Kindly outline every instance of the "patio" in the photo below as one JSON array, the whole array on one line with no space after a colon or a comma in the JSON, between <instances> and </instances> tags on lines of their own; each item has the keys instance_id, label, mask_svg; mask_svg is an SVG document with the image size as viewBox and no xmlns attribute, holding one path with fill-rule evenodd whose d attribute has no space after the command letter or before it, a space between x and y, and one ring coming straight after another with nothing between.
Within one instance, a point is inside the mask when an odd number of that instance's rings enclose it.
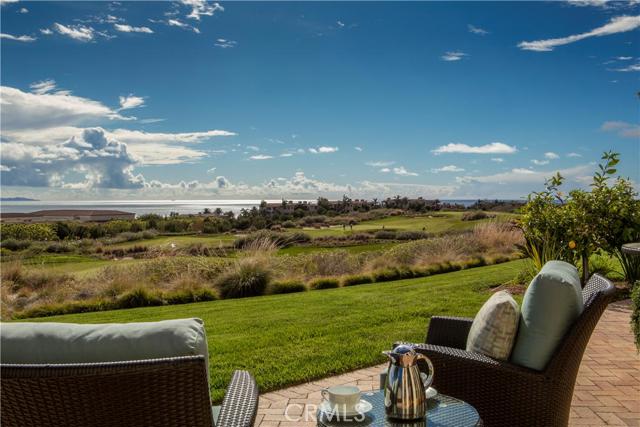
<instances>
[{"instance_id":1,"label":"patio","mask_svg":"<svg viewBox=\"0 0 640 427\"><path fill-rule=\"evenodd\" d=\"M626 300L609 305L592 334L580 367L572 403L570 426L592 426L615 425L640 427L640 358L634 346L629 324L630 314L630 302ZM358 385L362 391L377 389L379 381L378 375L385 364L376 366L260 395L260 404L255 427L315 427L315 407L321 400L320 390L329 386L343 384Z\"/></svg>"}]
</instances>

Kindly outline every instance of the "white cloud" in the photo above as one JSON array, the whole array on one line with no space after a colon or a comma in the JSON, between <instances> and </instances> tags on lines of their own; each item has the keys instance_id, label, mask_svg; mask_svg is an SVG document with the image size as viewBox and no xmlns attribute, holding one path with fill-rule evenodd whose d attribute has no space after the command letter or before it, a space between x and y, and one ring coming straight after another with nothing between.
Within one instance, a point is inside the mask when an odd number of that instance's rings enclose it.
<instances>
[{"instance_id":1,"label":"white cloud","mask_svg":"<svg viewBox=\"0 0 640 427\"><path fill-rule=\"evenodd\" d=\"M545 158L548 159L552 160L557 159L560 157L559 155L553 152L545 152L544 155Z\"/></svg>"},{"instance_id":2,"label":"white cloud","mask_svg":"<svg viewBox=\"0 0 640 427\"><path fill-rule=\"evenodd\" d=\"M338 20L337 19L336 23L340 28L341 26L341 28L345 26L345 25L342 21Z\"/></svg>"},{"instance_id":3,"label":"white cloud","mask_svg":"<svg viewBox=\"0 0 640 427\"><path fill-rule=\"evenodd\" d=\"M168 25L190 30L198 34L200 34L200 30L197 28L183 22L178 19L169 19L165 22L166 21L157 21L160 22L165 23Z\"/></svg>"},{"instance_id":4,"label":"white cloud","mask_svg":"<svg viewBox=\"0 0 640 427\"><path fill-rule=\"evenodd\" d=\"M595 7L599 7L603 8L607 6L607 4L608 0L567 0L567 3L573 6L585 7L588 6Z\"/></svg>"},{"instance_id":5,"label":"white cloud","mask_svg":"<svg viewBox=\"0 0 640 427\"><path fill-rule=\"evenodd\" d=\"M140 118L139 123L144 124L151 124L165 121L167 119L161 118L148 118L146 119L141 119Z\"/></svg>"},{"instance_id":6,"label":"white cloud","mask_svg":"<svg viewBox=\"0 0 640 427\"><path fill-rule=\"evenodd\" d=\"M86 26L82 25L70 25L66 26L56 22L53 25L53 29L60 34L82 42L88 42L93 40L95 36L95 30L91 27Z\"/></svg>"},{"instance_id":7,"label":"white cloud","mask_svg":"<svg viewBox=\"0 0 640 427\"><path fill-rule=\"evenodd\" d=\"M549 164L549 160L540 160L532 159L531 162L536 165L541 166L541 165L545 165Z\"/></svg>"},{"instance_id":8,"label":"white cloud","mask_svg":"<svg viewBox=\"0 0 640 427\"><path fill-rule=\"evenodd\" d=\"M148 27L145 26L137 27L125 24L121 24L115 23L114 27L117 31L130 33L134 32L135 33L141 33L154 34L153 30Z\"/></svg>"},{"instance_id":9,"label":"white cloud","mask_svg":"<svg viewBox=\"0 0 640 427\"><path fill-rule=\"evenodd\" d=\"M278 157L284 157L282 158L291 157L293 156L293 153L283 153Z\"/></svg>"},{"instance_id":10,"label":"white cloud","mask_svg":"<svg viewBox=\"0 0 640 427\"><path fill-rule=\"evenodd\" d=\"M38 30L44 35L52 35L53 33L54 32L50 29L46 28Z\"/></svg>"},{"instance_id":11,"label":"white cloud","mask_svg":"<svg viewBox=\"0 0 640 427\"><path fill-rule=\"evenodd\" d=\"M140 175L134 175L133 168L136 161L127 151L127 145L118 141L108 139L101 128L84 129L81 135L73 137L61 144L42 146L31 146L10 142L2 142L2 162L9 169L2 172L2 185L40 187L72 185L78 188L141 188L144 184L144 178ZM84 175L83 180L71 182L67 181L71 172Z\"/></svg>"},{"instance_id":12,"label":"white cloud","mask_svg":"<svg viewBox=\"0 0 640 427\"><path fill-rule=\"evenodd\" d=\"M201 18L201 16L212 16L218 11L222 12L225 9L218 3L210 3L205 0L180 0L181 3L192 8L191 12L187 16L187 18L194 19L199 21Z\"/></svg>"},{"instance_id":13,"label":"white cloud","mask_svg":"<svg viewBox=\"0 0 640 427\"><path fill-rule=\"evenodd\" d=\"M334 153L338 151L340 149L337 147L323 146L319 146L321 147L307 149L309 152L313 154L321 154Z\"/></svg>"},{"instance_id":14,"label":"white cloud","mask_svg":"<svg viewBox=\"0 0 640 427\"><path fill-rule=\"evenodd\" d=\"M384 173L388 173L391 172L391 169L387 167L383 167L385 168L382 168L381 167L380 172Z\"/></svg>"},{"instance_id":15,"label":"white cloud","mask_svg":"<svg viewBox=\"0 0 640 427\"><path fill-rule=\"evenodd\" d=\"M418 173L413 172L409 171L403 166L398 166L400 167L394 167L392 170L394 174L402 176L418 176Z\"/></svg>"},{"instance_id":16,"label":"white cloud","mask_svg":"<svg viewBox=\"0 0 640 427\"><path fill-rule=\"evenodd\" d=\"M222 38L218 38L214 44L216 46L224 49L236 47L237 46L237 42L233 40L229 40Z\"/></svg>"},{"instance_id":17,"label":"white cloud","mask_svg":"<svg viewBox=\"0 0 640 427\"><path fill-rule=\"evenodd\" d=\"M597 37L626 32L634 30L640 27L640 16L619 16L611 19L609 23L587 32L565 37L541 40L528 42L524 41L518 44L521 49L542 52L547 51L551 51L556 47L572 43L592 37Z\"/></svg>"},{"instance_id":18,"label":"white cloud","mask_svg":"<svg viewBox=\"0 0 640 427\"><path fill-rule=\"evenodd\" d=\"M213 167L207 170L207 174L213 174L215 172L217 168L215 167Z\"/></svg>"},{"instance_id":19,"label":"white cloud","mask_svg":"<svg viewBox=\"0 0 640 427\"><path fill-rule=\"evenodd\" d=\"M438 148L431 151L435 154L454 153L477 154L511 154L516 152L517 150L515 146L510 146L500 142L494 142L480 146L471 146L466 144L456 143L450 143L446 145L438 147Z\"/></svg>"},{"instance_id":20,"label":"white cloud","mask_svg":"<svg viewBox=\"0 0 640 427\"><path fill-rule=\"evenodd\" d=\"M450 62L454 61L458 61L462 59L466 56L469 56L465 53L460 51L450 51L448 52L447 52L443 55L441 57L442 60Z\"/></svg>"},{"instance_id":21,"label":"white cloud","mask_svg":"<svg viewBox=\"0 0 640 427\"><path fill-rule=\"evenodd\" d=\"M371 161L364 163L368 166L375 167L385 167L393 165L396 162L392 161Z\"/></svg>"},{"instance_id":22,"label":"white cloud","mask_svg":"<svg viewBox=\"0 0 640 427\"><path fill-rule=\"evenodd\" d=\"M572 158L578 158L582 157L582 155L578 153L574 152L571 152L567 154L567 157Z\"/></svg>"},{"instance_id":23,"label":"white cloud","mask_svg":"<svg viewBox=\"0 0 640 427\"><path fill-rule=\"evenodd\" d=\"M0 6L3 6L14 3L16 3L20 0L0 0Z\"/></svg>"},{"instance_id":24,"label":"white cloud","mask_svg":"<svg viewBox=\"0 0 640 427\"><path fill-rule=\"evenodd\" d=\"M4 33L0 33L0 39L6 39L21 42L32 42L36 40L37 40L37 38L30 36L26 35L16 36L10 34Z\"/></svg>"},{"instance_id":25,"label":"white cloud","mask_svg":"<svg viewBox=\"0 0 640 427\"><path fill-rule=\"evenodd\" d=\"M619 61L626 61L631 60L634 58L631 56L617 56L619 57L614 58Z\"/></svg>"},{"instance_id":26,"label":"white cloud","mask_svg":"<svg viewBox=\"0 0 640 427\"><path fill-rule=\"evenodd\" d=\"M213 130L198 132L169 133L147 132L137 130L121 129L116 129L111 132L114 137L130 144L140 144L149 142L168 143L200 143L217 137L228 136L236 136L237 134L233 132L222 130Z\"/></svg>"},{"instance_id":27,"label":"white cloud","mask_svg":"<svg viewBox=\"0 0 640 427\"><path fill-rule=\"evenodd\" d=\"M23 7L18 10L18 13L22 14L26 14L30 12L29 11L27 8Z\"/></svg>"},{"instance_id":28,"label":"white cloud","mask_svg":"<svg viewBox=\"0 0 640 427\"><path fill-rule=\"evenodd\" d=\"M634 124L629 123L621 121L606 121L601 127L602 131L612 132L616 132L620 137L631 138L640 138L640 125Z\"/></svg>"},{"instance_id":29,"label":"white cloud","mask_svg":"<svg viewBox=\"0 0 640 427\"><path fill-rule=\"evenodd\" d=\"M1 114L3 125L3 130L8 130L16 128L44 128L54 126L62 126L108 119L127 119L110 108L97 101L72 95L65 91L52 93L28 93L12 87L2 86L0 90L0 94L3 104Z\"/></svg>"},{"instance_id":30,"label":"white cloud","mask_svg":"<svg viewBox=\"0 0 640 427\"><path fill-rule=\"evenodd\" d=\"M500 163L504 162L504 158L498 157L494 158L491 158L491 161Z\"/></svg>"},{"instance_id":31,"label":"white cloud","mask_svg":"<svg viewBox=\"0 0 640 427\"><path fill-rule=\"evenodd\" d=\"M119 96L120 109L118 110L123 110L135 108L143 106L146 100L142 97L134 96L132 93L127 96Z\"/></svg>"},{"instance_id":32,"label":"white cloud","mask_svg":"<svg viewBox=\"0 0 640 427\"><path fill-rule=\"evenodd\" d=\"M624 67L612 69L609 69L609 71L626 72L639 72L640 70L640 62L633 64Z\"/></svg>"},{"instance_id":33,"label":"white cloud","mask_svg":"<svg viewBox=\"0 0 640 427\"><path fill-rule=\"evenodd\" d=\"M490 33L489 32L479 27L469 24L468 27L468 31L474 34L482 35L486 35Z\"/></svg>"},{"instance_id":34,"label":"white cloud","mask_svg":"<svg viewBox=\"0 0 640 427\"><path fill-rule=\"evenodd\" d=\"M449 165L438 168L431 169L432 173L447 172L463 172L465 169L459 167L455 165Z\"/></svg>"},{"instance_id":35,"label":"white cloud","mask_svg":"<svg viewBox=\"0 0 640 427\"><path fill-rule=\"evenodd\" d=\"M273 159L273 156L269 155L260 154L256 155L252 155L249 159L254 160L264 160Z\"/></svg>"},{"instance_id":36,"label":"white cloud","mask_svg":"<svg viewBox=\"0 0 640 427\"><path fill-rule=\"evenodd\" d=\"M363 150L363 148L358 146L354 147L355 150L359 152L362 152Z\"/></svg>"},{"instance_id":37,"label":"white cloud","mask_svg":"<svg viewBox=\"0 0 640 427\"><path fill-rule=\"evenodd\" d=\"M33 93L40 95L50 92L56 89L56 84L55 80L51 79L47 79L41 81L35 82L30 84L30 88Z\"/></svg>"}]
</instances>

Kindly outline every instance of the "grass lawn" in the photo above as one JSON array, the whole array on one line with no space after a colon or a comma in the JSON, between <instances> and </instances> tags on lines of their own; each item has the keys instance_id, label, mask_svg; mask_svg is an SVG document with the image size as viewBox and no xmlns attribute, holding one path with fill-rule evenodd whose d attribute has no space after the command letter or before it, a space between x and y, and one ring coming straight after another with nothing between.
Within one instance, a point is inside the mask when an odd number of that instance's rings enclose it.
<instances>
[{"instance_id":1,"label":"grass lawn","mask_svg":"<svg viewBox=\"0 0 640 427\"><path fill-rule=\"evenodd\" d=\"M211 246L228 245L236 239L236 235L221 234L217 235L186 235L164 236L160 236L150 239L140 240L115 244L105 246L110 249L123 248L121 249L137 246L145 246L149 247L168 246L173 243L179 247L189 245L195 243L201 243Z\"/></svg>"},{"instance_id":2,"label":"grass lawn","mask_svg":"<svg viewBox=\"0 0 640 427\"><path fill-rule=\"evenodd\" d=\"M354 254L365 252L377 251L391 248L398 244L394 242L387 242L383 243L374 243L358 245L328 247L314 246L294 246L278 250L278 255L298 255L317 252L337 250L341 249Z\"/></svg>"},{"instance_id":3,"label":"grass lawn","mask_svg":"<svg viewBox=\"0 0 640 427\"><path fill-rule=\"evenodd\" d=\"M348 226L344 231L342 226L333 226L329 228L318 229L306 228L299 230L304 232L313 237L330 236L339 236L346 235L357 232L373 231L377 231L383 228L401 231L421 231L423 230L429 233L440 233L450 231L456 231L472 229L476 224L493 220L504 221L517 216L513 214L499 213L494 213L497 218L473 221L461 221L462 212L440 212L432 216L428 215L411 217L412 216L399 216L389 217L377 220L365 221L353 226L353 231Z\"/></svg>"},{"instance_id":4,"label":"grass lawn","mask_svg":"<svg viewBox=\"0 0 640 427\"><path fill-rule=\"evenodd\" d=\"M450 315L473 316L489 295L484 289L511 280L523 265L523 260L501 264L415 279L301 293L160 307L143 308L42 318L33 321L56 321L90 323L152 321L176 318L199 317L205 321L208 338L212 398L219 402L234 369L247 369L254 374L263 392L380 363L386 359L380 354L396 340L422 341L430 318L434 315Z\"/></svg>"}]
</instances>

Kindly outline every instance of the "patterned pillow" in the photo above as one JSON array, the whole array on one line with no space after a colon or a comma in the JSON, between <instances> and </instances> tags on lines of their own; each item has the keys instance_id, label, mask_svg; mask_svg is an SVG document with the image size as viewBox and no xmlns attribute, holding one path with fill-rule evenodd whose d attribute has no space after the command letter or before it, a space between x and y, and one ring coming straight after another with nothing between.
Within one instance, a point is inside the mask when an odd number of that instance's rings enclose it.
<instances>
[{"instance_id":1,"label":"patterned pillow","mask_svg":"<svg viewBox=\"0 0 640 427\"><path fill-rule=\"evenodd\" d=\"M507 360L511 353L518 329L520 313L518 305L509 293L505 291L501 291L496 293L485 303L477 314L471 326L467 340L466 349L468 351L485 354L490 357L500 360Z\"/></svg>"}]
</instances>

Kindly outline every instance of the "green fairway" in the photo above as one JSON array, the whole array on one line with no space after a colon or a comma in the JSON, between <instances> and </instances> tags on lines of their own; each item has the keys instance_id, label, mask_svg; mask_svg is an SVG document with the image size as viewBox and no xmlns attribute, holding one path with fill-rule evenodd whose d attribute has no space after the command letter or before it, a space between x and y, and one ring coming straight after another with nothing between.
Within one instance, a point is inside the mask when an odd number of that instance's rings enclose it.
<instances>
[{"instance_id":1,"label":"green fairway","mask_svg":"<svg viewBox=\"0 0 640 427\"><path fill-rule=\"evenodd\" d=\"M201 243L210 246L222 246L227 245L235 240L236 236L229 234L220 234L218 235L186 235L164 236L160 236L150 239L140 240L109 245L105 246L110 249L114 249L119 248L123 249L135 246L144 246L151 247L170 246L172 243L178 247L182 247L197 243Z\"/></svg>"},{"instance_id":2,"label":"green fairway","mask_svg":"<svg viewBox=\"0 0 640 427\"><path fill-rule=\"evenodd\" d=\"M523 260L466 270L423 278L318 291L191 304L81 314L35 319L33 321L56 321L90 323L150 321L177 318L199 317L205 321L208 338L212 398L219 401L234 369L247 369L254 374L263 392L379 363L385 360L380 352L388 348L396 340L423 341L429 318L434 315L472 316L489 296L483 289L511 280L523 265Z\"/></svg>"},{"instance_id":3,"label":"green fairway","mask_svg":"<svg viewBox=\"0 0 640 427\"><path fill-rule=\"evenodd\" d=\"M516 216L514 214L494 213L496 217L492 219L488 219L472 221L461 221L463 212L440 212L434 215L414 216L394 216L376 220L364 221L353 226L353 230L349 227L335 226L320 229L310 228L304 228L298 230L308 234L313 237L330 236L341 236L359 232L376 231L383 229L402 231L423 231L436 234L450 231L471 230L476 224L489 221L506 221Z\"/></svg>"}]
</instances>

